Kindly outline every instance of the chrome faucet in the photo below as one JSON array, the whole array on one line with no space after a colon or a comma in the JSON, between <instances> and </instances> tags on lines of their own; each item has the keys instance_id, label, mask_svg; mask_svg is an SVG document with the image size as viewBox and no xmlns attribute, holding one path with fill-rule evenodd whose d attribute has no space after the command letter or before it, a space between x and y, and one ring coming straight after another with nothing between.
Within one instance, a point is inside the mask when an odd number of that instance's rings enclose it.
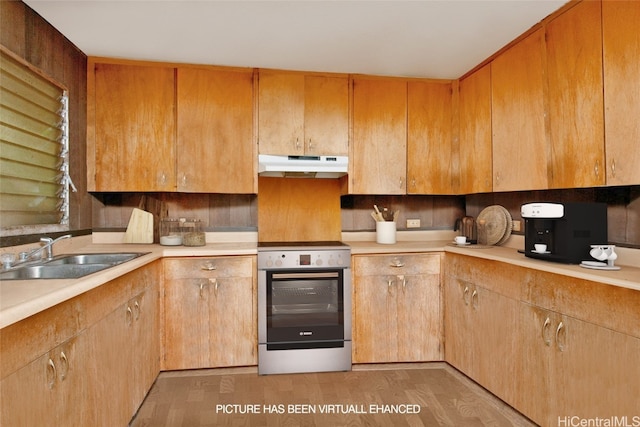
<instances>
[{"instance_id":1,"label":"chrome faucet","mask_svg":"<svg viewBox=\"0 0 640 427\"><path fill-rule=\"evenodd\" d=\"M43 246L36 248L29 252L20 252L19 259L16 264L27 262L35 255L40 252L42 252L41 259L51 260L53 257L53 245L60 240L73 237L70 235L64 235L55 239L48 237L42 237L39 241L45 243ZM43 255L46 253L46 256Z\"/></svg>"}]
</instances>

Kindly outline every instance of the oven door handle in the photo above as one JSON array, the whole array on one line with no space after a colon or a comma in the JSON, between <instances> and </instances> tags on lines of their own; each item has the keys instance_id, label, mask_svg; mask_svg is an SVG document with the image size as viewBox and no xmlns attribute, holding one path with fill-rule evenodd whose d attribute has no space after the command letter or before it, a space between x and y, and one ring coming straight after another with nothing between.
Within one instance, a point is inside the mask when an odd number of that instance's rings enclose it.
<instances>
[{"instance_id":1,"label":"oven door handle","mask_svg":"<svg viewBox=\"0 0 640 427\"><path fill-rule=\"evenodd\" d=\"M339 272L331 271L326 272L307 272L285 273L273 273L272 276L273 279L296 279L319 278L339 278Z\"/></svg>"}]
</instances>

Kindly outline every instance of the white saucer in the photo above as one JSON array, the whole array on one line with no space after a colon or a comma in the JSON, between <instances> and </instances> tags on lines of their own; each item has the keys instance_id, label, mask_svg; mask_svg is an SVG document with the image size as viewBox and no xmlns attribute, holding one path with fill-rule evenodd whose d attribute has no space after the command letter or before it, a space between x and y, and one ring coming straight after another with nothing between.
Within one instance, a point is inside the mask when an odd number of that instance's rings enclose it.
<instances>
[{"instance_id":1,"label":"white saucer","mask_svg":"<svg viewBox=\"0 0 640 427\"><path fill-rule=\"evenodd\" d=\"M603 262L593 261L582 261L580 264L581 267L593 269L604 270L620 270L620 266L610 266Z\"/></svg>"},{"instance_id":2,"label":"white saucer","mask_svg":"<svg viewBox=\"0 0 640 427\"><path fill-rule=\"evenodd\" d=\"M469 242L462 243L458 243L454 241L452 242L454 245L461 246L471 245L471 243Z\"/></svg>"},{"instance_id":3,"label":"white saucer","mask_svg":"<svg viewBox=\"0 0 640 427\"><path fill-rule=\"evenodd\" d=\"M552 252L548 251L539 251L533 250L530 252L538 254L549 254Z\"/></svg>"}]
</instances>

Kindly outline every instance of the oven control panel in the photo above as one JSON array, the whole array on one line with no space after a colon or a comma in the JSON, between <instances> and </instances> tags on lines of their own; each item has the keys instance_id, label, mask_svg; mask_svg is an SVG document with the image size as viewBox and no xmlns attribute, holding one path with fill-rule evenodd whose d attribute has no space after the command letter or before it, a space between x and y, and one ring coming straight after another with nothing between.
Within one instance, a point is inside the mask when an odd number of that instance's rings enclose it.
<instances>
[{"instance_id":1,"label":"oven control panel","mask_svg":"<svg viewBox=\"0 0 640 427\"><path fill-rule=\"evenodd\" d=\"M292 269L308 268L313 269L323 268L327 269L336 268L349 268L351 256L349 248L340 250L299 250L291 251L287 250L259 251L257 256L259 270L269 270Z\"/></svg>"}]
</instances>

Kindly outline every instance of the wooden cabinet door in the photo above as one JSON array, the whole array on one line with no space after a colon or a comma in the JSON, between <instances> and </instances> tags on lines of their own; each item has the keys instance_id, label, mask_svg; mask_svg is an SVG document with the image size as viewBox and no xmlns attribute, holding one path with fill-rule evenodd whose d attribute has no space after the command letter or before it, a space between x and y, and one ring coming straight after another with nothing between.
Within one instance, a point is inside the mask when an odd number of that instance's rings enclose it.
<instances>
[{"instance_id":1,"label":"wooden cabinet door","mask_svg":"<svg viewBox=\"0 0 640 427\"><path fill-rule=\"evenodd\" d=\"M91 359L91 353L84 334L71 339L40 357L7 377L0 383L3 393L0 401L1 409L0 417L3 425L10 426L76 426L96 425L95 410L96 403L86 398L91 379L88 365Z\"/></svg>"},{"instance_id":2,"label":"wooden cabinet door","mask_svg":"<svg viewBox=\"0 0 640 427\"><path fill-rule=\"evenodd\" d=\"M471 377L479 369L475 366L477 361L475 354L475 349L472 344L474 327L471 317L471 310L469 310L473 285L469 282L457 278L451 275L444 275L444 322L445 360L460 371Z\"/></svg>"},{"instance_id":3,"label":"wooden cabinet door","mask_svg":"<svg viewBox=\"0 0 640 427\"><path fill-rule=\"evenodd\" d=\"M406 134L407 112L407 82L399 79L375 79L353 78L353 106L352 113L353 135L350 154L349 192L353 194L406 194L406 158L407 138Z\"/></svg>"},{"instance_id":4,"label":"wooden cabinet door","mask_svg":"<svg viewBox=\"0 0 640 427\"><path fill-rule=\"evenodd\" d=\"M440 283L440 255L435 255L396 254L398 255L362 256L354 256L353 293L354 308L353 319L353 363L383 363L442 360L442 319Z\"/></svg>"},{"instance_id":5,"label":"wooden cabinet door","mask_svg":"<svg viewBox=\"0 0 640 427\"><path fill-rule=\"evenodd\" d=\"M95 176L88 176L89 182L95 182L95 191L175 191L175 103L174 68L97 63L94 68L95 96L92 101L95 112L95 158L88 160L95 162Z\"/></svg>"},{"instance_id":6,"label":"wooden cabinet door","mask_svg":"<svg viewBox=\"0 0 640 427\"><path fill-rule=\"evenodd\" d=\"M462 194L485 193L492 191L492 161L491 108L491 65L486 65L460 81L459 86L459 186L457 193Z\"/></svg>"},{"instance_id":7,"label":"wooden cabinet door","mask_svg":"<svg viewBox=\"0 0 640 427\"><path fill-rule=\"evenodd\" d=\"M453 120L453 101L452 86L450 82L443 83L410 81L408 87L407 162L407 194L453 194L452 156Z\"/></svg>"},{"instance_id":8,"label":"wooden cabinet door","mask_svg":"<svg viewBox=\"0 0 640 427\"><path fill-rule=\"evenodd\" d=\"M303 74L278 72L266 70L260 70L258 88L258 119L259 153L277 155L303 155L305 146L304 141L304 99L305 79Z\"/></svg>"},{"instance_id":9,"label":"wooden cabinet door","mask_svg":"<svg viewBox=\"0 0 640 427\"><path fill-rule=\"evenodd\" d=\"M545 124L546 112L545 108L544 29L539 29L494 59L491 64L492 99L493 167L493 191L510 191L540 189L548 188L547 166L548 162L548 148Z\"/></svg>"},{"instance_id":10,"label":"wooden cabinet door","mask_svg":"<svg viewBox=\"0 0 640 427\"><path fill-rule=\"evenodd\" d=\"M253 136L253 70L232 71L192 68L177 68L177 190L185 192L226 193L255 193L257 188L256 167L256 151Z\"/></svg>"},{"instance_id":11,"label":"wooden cabinet door","mask_svg":"<svg viewBox=\"0 0 640 427\"><path fill-rule=\"evenodd\" d=\"M637 26L640 21L640 2L632 0L625 1L603 1L602 6L604 58L604 91L607 185L640 185L640 119L640 62L640 33Z\"/></svg>"},{"instance_id":12,"label":"wooden cabinet door","mask_svg":"<svg viewBox=\"0 0 640 427\"><path fill-rule=\"evenodd\" d=\"M317 75L306 75L304 81L304 121L305 155L333 155L348 156L348 121L349 93L348 78L339 76L333 77Z\"/></svg>"},{"instance_id":13,"label":"wooden cabinet door","mask_svg":"<svg viewBox=\"0 0 640 427\"><path fill-rule=\"evenodd\" d=\"M546 29L548 92L548 117L551 148L551 173L550 188L568 188L597 186L605 184L605 172L602 57L601 6L600 2L590 1L582 1L550 22Z\"/></svg>"},{"instance_id":14,"label":"wooden cabinet door","mask_svg":"<svg viewBox=\"0 0 640 427\"><path fill-rule=\"evenodd\" d=\"M250 257L218 258L168 259L164 260L165 275L164 306L164 358L163 369L169 370L251 365L257 364L257 314L255 266L254 258Z\"/></svg>"}]
</instances>

